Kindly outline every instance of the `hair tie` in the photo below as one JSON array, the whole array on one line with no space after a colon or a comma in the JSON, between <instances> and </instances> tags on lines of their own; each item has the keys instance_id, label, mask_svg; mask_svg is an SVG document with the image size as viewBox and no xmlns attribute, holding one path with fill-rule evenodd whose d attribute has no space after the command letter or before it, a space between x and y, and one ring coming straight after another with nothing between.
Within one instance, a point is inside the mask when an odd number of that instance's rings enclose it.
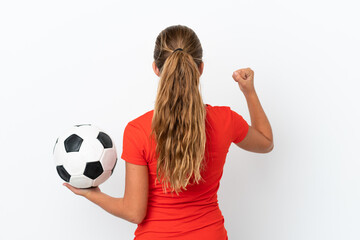
<instances>
[{"instance_id":1,"label":"hair tie","mask_svg":"<svg viewBox=\"0 0 360 240\"><path fill-rule=\"evenodd\" d=\"M183 49L181 48L178 48L172 52L174 53L174 52L179 50L183 51Z\"/></svg>"}]
</instances>

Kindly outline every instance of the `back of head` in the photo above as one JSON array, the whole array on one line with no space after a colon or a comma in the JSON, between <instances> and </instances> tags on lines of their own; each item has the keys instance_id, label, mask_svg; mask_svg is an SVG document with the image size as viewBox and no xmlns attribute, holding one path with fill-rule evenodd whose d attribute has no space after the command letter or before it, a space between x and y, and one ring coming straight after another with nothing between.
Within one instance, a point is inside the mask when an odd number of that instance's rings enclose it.
<instances>
[{"instance_id":1,"label":"back of head","mask_svg":"<svg viewBox=\"0 0 360 240\"><path fill-rule=\"evenodd\" d=\"M160 77L152 122L152 133L155 137L157 143L156 147L157 161L157 178L162 184L164 190L169 187L178 194L182 187L184 190L189 183L191 178L198 184L201 179L201 171L205 167L203 162L206 139L205 127L206 111L199 89L200 73L199 68L202 61L202 48L199 39L193 30L185 26L179 25L175 25L167 28L160 32L155 42L154 61L160 72ZM178 48L182 49L174 52Z\"/></svg>"}]
</instances>

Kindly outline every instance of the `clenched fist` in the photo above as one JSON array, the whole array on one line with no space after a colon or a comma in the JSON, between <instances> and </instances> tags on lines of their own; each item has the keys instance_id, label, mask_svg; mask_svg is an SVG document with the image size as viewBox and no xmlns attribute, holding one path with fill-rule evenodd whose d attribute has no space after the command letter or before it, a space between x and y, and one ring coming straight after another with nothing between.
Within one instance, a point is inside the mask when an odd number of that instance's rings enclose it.
<instances>
[{"instance_id":1,"label":"clenched fist","mask_svg":"<svg viewBox=\"0 0 360 240\"><path fill-rule=\"evenodd\" d=\"M235 81L238 82L240 89L244 94L252 93L250 92L255 91L254 86L254 71L249 68L244 68L235 71L232 76Z\"/></svg>"}]
</instances>

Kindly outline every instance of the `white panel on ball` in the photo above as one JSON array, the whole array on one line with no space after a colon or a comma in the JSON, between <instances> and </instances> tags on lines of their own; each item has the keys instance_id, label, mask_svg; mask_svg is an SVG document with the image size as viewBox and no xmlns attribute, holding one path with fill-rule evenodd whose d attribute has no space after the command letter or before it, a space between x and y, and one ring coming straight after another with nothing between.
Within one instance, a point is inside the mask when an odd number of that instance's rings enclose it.
<instances>
[{"instance_id":1,"label":"white panel on ball","mask_svg":"<svg viewBox=\"0 0 360 240\"><path fill-rule=\"evenodd\" d=\"M82 153L86 157L85 161L88 162L99 161L103 153L104 149L102 144L95 138L97 137L93 138L84 137L84 141L83 141L80 149L80 153ZM84 136L83 135L79 135L82 137Z\"/></svg>"},{"instance_id":2,"label":"white panel on ball","mask_svg":"<svg viewBox=\"0 0 360 240\"><path fill-rule=\"evenodd\" d=\"M71 176L69 183L73 186L79 188L88 188L92 186L93 182L93 180L83 175L79 175L75 176Z\"/></svg>"},{"instance_id":3,"label":"white panel on ball","mask_svg":"<svg viewBox=\"0 0 360 240\"><path fill-rule=\"evenodd\" d=\"M104 171L99 177L94 180L93 186L97 186L101 184L107 180L111 175L111 171Z\"/></svg>"},{"instance_id":4,"label":"white panel on ball","mask_svg":"<svg viewBox=\"0 0 360 240\"><path fill-rule=\"evenodd\" d=\"M64 142L58 142L54 147L54 154L53 152L54 157L55 165L63 165L64 163L64 159L66 159L67 152L66 154L66 152L63 144L60 144Z\"/></svg>"},{"instance_id":5,"label":"white panel on ball","mask_svg":"<svg viewBox=\"0 0 360 240\"><path fill-rule=\"evenodd\" d=\"M117 156L116 151L114 146L113 148L105 149L104 150L103 155L101 159L102 165L105 171L112 170L114 167L116 160Z\"/></svg>"},{"instance_id":6,"label":"white panel on ball","mask_svg":"<svg viewBox=\"0 0 360 240\"><path fill-rule=\"evenodd\" d=\"M80 175L84 172L86 164L86 159L84 155L78 152L70 152L66 154L66 159L64 163L63 162L64 167L68 172L71 176L76 175Z\"/></svg>"},{"instance_id":7,"label":"white panel on ball","mask_svg":"<svg viewBox=\"0 0 360 240\"><path fill-rule=\"evenodd\" d=\"M74 133L78 134L80 136L84 139L96 139L99 133L100 129L97 127L93 125L83 125L79 127L74 127L73 129Z\"/></svg>"}]
</instances>

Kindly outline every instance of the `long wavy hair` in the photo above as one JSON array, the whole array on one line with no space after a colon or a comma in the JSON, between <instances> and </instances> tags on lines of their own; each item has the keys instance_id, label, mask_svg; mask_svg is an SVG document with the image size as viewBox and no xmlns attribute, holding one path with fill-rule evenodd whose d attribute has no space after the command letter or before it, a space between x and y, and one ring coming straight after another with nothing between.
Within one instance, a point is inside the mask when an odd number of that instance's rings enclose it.
<instances>
[{"instance_id":1,"label":"long wavy hair","mask_svg":"<svg viewBox=\"0 0 360 240\"><path fill-rule=\"evenodd\" d=\"M157 170L156 173L155 185L157 180L162 184L162 188L165 193L168 187L178 195L182 188L185 190L188 184L198 183L202 180L201 171L205 169L204 155L206 140L205 124L206 116L206 107L203 102L199 88L200 74L199 67L202 62L202 47L198 38L194 31L190 28L182 25L175 25L167 28L160 32L156 39L154 53L154 61L160 72L160 77L155 104L151 127L152 127L151 135L153 135L156 141ZM172 52L178 48L182 48L184 50Z\"/></svg>"}]
</instances>

